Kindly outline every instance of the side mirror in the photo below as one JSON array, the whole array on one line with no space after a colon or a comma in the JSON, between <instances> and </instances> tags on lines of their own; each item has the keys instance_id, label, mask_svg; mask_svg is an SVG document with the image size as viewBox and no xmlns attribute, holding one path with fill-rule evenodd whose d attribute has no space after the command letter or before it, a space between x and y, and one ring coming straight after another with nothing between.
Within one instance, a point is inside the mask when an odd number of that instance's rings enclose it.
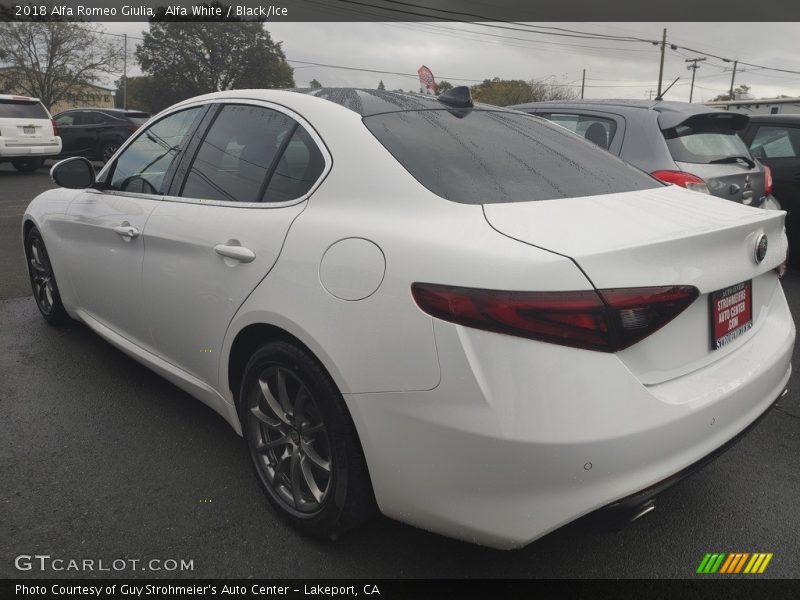
<instances>
[{"instance_id":1,"label":"side mirror","mask_svg":"<svg viewBox=\"0 0 800 600\"><path fill-rule=\"evenodd\" d=\"M60 161L53 166L50 172L50 176L54 183L64 188L77 189L84 189L92 186L95 182L95 171L93 166L86 158L80 157L74 157Z\"/></svg>"}]
</instances>

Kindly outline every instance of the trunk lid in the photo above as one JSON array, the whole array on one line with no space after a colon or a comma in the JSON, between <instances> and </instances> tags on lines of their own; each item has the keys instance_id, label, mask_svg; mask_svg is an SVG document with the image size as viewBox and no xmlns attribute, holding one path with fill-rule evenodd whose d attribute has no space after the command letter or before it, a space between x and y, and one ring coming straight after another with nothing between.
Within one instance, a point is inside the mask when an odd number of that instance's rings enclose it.
<instances>
[{"instance_id":1,"label":"trunk lid","mask_svg":"<svg viewBox=\"0 0 800 600\"><path fill-rule=\"evenodd\" d=\"M492 227L510 237L575 259L597 288L657 285L694 285L703 293L717 290L730 284L752 278L776 268L785 258L787 244L784 232L785 211L766 211L724 201L718 198L672 186L617 194L554 200L484 205L484 214ZM769 244L765 259L758 265L754 259L756 240L761 233L767 234Z\"/></svg>"},{"instance_id":2,"label":"trunk lid","mask_svg":"<svg viewBox=\"0 0 800 600\"><path fill-rule=\"evenodd\" d=\"M656 383L678 376L724 356L749 339L768 311L764 310L778 285L773 270L785 259L788 245L784 231L785 212L760 210L673 186L663 188L607 195L543 201L484 205L485 218L494 229L508 237L572 258L597 289L654 286L691 285L699 288L700 296L684 313L648 338L618 354L622 357L631 356L629 366L646 383ZM752 281L753 328L722 348L712 350L711 315L709 294L747 281ZM763 233L768 239L767 255L760 264L755 259L757 240Z\"/></svg>"}]
</instances>

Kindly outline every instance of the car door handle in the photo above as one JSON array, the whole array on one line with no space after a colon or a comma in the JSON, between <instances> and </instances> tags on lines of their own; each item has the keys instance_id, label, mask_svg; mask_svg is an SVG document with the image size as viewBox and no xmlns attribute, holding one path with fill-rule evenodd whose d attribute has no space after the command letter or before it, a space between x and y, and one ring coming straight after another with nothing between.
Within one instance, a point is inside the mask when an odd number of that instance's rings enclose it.
<instances>
[{"instance_id":1,"label":"car door handle","mask_svg":"<svg viewBox=\"0 0 800 600\"><path fill-rule=\"evenodd\" d=\"M128 241L129 241L139 236L140 232L137 228L126 222L122 224L113 228L114 231Z\"/></svg>"},{"instance_id":2,"label":"car door handle","mask_svg":"<svg viewBox=\"0 0 800 600\"><path fill-rule=\"evenodd\" d=\"M235 260L242 263L248 263L253 261L257 257L251 249L238 245L219 244L214 247L215 252L221 256Z\"/></svg>"}]
</instances>

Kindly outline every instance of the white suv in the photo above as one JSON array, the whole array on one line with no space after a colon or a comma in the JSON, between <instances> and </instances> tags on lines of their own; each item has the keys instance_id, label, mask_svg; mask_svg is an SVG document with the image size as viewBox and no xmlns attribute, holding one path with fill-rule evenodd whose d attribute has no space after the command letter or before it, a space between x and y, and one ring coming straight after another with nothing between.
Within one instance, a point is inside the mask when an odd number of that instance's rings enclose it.
<instances>
[{"instance_id":1,"label":"white suv","mask_svg":"<svg viewBox=\"0 0 800 600\"><path fill-rule=\"evenodd\" d=\"M0 94L0 162L10 161L18 171L33 171L42 166L45 158L58 155L61 151L62 143L49 112L37 98Z\"/></svg>"}]
</instances>

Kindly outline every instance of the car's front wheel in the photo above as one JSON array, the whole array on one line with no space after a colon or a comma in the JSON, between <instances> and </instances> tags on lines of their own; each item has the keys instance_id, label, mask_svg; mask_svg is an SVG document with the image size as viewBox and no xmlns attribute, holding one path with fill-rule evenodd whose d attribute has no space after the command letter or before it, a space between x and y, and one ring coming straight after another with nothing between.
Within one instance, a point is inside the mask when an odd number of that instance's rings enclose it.
<instances>
[{"instance_id":1,"label":"car's front wheel","mask_svg":"<svg viewBox=\"0 0 800 600\"><path fill-rule=\"evenodd\" d=\"M68 323L70 319L61 301L59 290L46 248L40 232L37 228L33 226L26 236L25 241L25 249L30 281L35 301L43 317L51 324L58 325Z\"/></svg>"},{"instance_id":2,"label":"car's front wheel","mask_svg":"<svg viewBox=\"0 0 800 600\"><path fill-rule=\"evenodd\" d=\"M117 151L120 147L120 143L116 141L107 141L101 145L98 153L101 160L105 163L109 161Z\"/></svg>"},{"instance_id":3,"label":"car's front wheel","mask_svg":"<svg viewBox=\"0 0 800 600\"><path fill-rule=\"evenodd\" d=\"M15 169L21 172L31 172L36 170L40 168L44 163L44 159L40 158L26 158L24 159L17 159L11 161Z\"/></svg>"},{"instance_id":4,"label":"car's front wheel","mask_svg":"<svg viewBox=\"0 0 800 600\"><path fill-rule=\"evenodd\" d=\"M326 371L306 350L286 341L274 341L264 345L252 356L246 367L240 394L240 414L243 432L256 473L271 503L290 524L307 534L332 539L374 514L375 504L364 456L352 421L340 393Z\"/></svg>"}]
</instances>

